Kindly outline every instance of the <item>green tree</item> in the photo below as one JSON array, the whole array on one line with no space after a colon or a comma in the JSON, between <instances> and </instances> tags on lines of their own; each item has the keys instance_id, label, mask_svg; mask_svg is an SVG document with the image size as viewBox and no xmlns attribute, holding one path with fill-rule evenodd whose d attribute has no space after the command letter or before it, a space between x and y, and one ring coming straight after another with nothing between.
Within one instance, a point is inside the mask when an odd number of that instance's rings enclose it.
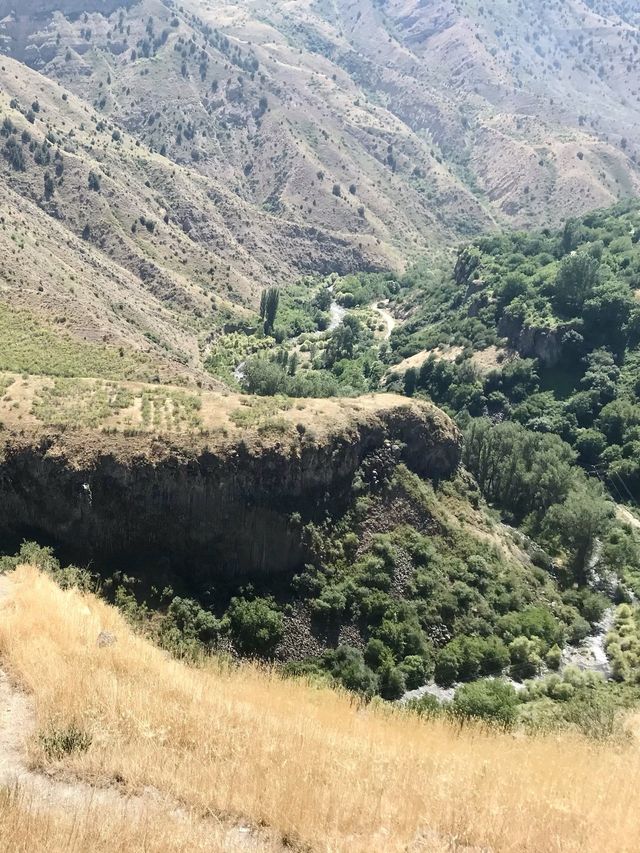
<instances>
[{"instance_id":1,"label":"green tree","mask_svg":"<svg viewBox=\"0 0 640 853\"><path fill-rule=\"evenodd\" d=\"M445 686L449 686L458 680L460 661L460 657L458 649L451 643L439 650L436 656L434 676L436 682L441 685Z\"/></svg>"},{"instance_id":2,"label":"green tree","mask_svg":"<svg viewBox=\"0 0 640 853\"><path fill-rule=\"evenodd\" d=\"M600 485L590 481L583 481L575 484L564 501L551 507L545 520L544 527L548 539L555 541L567 552L571 569L577 582L582 585L587 582L590 562L593 555L597 539L607 533L614 515L612 503L607 500Z\"/></svg>"},{"instance_id":3,"label":"green tree","mask_svg":"<svg viewBox=\"0 0 640 853\"><path fill-rule=\"evenodd\" d=\"M226 619L231 635L238 650L244 654L257 654L265 656L271 656L283 635L284 625L282 614L276 609L268 599L257 598L252 600L248 600L244 598L233 598L226 614Z\"/></svg>"},{"instance_id":4,"label":"green tree","mask_svg":"<svg viewBox=\"0 0 640 853\"><path fill-rule=\"evenodd\" d=\"M405 691L406 687L405 677L401 668L393 666L386 665L381 668L378 678L378 689L381 696L386 699L393 700L400 698Z\"/></svg>"},{"instance_id":5,"label":"green tree","mask_svg":"<svg viewBox=\"0 0 640 853\"><path fill-rule=\"evenodd\" d=\"M415 367L411 367L406 370L404 377L404 391L405 395L411 397L415 393L417 378L417 371Z\"/></svg>"},{"instance_id":6,"label":"green tree","mask_svg":"<svg viewBox=\"0 0 640 853\"><path fill-rule=\"evenodd\" d=\"M287 377L282 367L264 357L257 357L247 360L244 369L244 373L242 381L243 388L249 393L264 396L272 396L285 391Z\"/></svg>"},{"instance_id":7,"label":"green tree","mask_svg":"<svg viewBox=\"0 0 640 853\"><path fill-rule=\"evenodd\" d=\"M556 278L553 290L553 299L559 311L569 316L579 316L585 302L590 296L598 280L599 263L594 258L584 252L576 252L565 257L561 263Z\"/></svg>"},{"instance_id":8,"label":"green tree","mask_svg":"<svg viewBox=\"0 0 640 853\"><path fill-rule=\"evenodd\" d=\"M473 719L486 720L502 727L510 727L516 722L518 703L518 697L513 685L499 679L486 679L463 685L457 689L450 709L454 715L464 719Z\"/></svg>"},{"instance_id":9,"label":"green tree","mask_svg":"<svg viewBox=\"0 0 640 853\"><path fill-rule=\"evenodd\" d=\"M279 305L280 295L280 290L276 287L270 287L262 291L260 302L260 316L264 323L265 332L270 333L273 329Z\"/></svg>"}]
</instances>

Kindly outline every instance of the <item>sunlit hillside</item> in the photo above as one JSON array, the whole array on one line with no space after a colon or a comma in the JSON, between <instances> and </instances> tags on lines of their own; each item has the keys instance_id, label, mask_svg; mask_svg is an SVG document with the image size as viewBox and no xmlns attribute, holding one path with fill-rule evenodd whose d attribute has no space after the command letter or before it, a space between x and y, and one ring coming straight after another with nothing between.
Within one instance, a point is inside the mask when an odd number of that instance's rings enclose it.
<instances>
[{"instance_id":1,"label":"sunlit hillside","mask_svg":"<svg viewBox=\"0 0 640 853\"><path fill-rule=\"evenodd\" d=\"M133 633L117 611L93 597L61 589L34 568L22 567L2 580L0 655L13 684L23 686L35 708L34 732L29 733L28 751L30 766L53 776L46 796L35 807L27 797L0 795L2 847L23 850L167 850L268 849L285 842L311 850L354 851L447 850L538 851L629 851L636 849L640 752L632 742L622 748L569 738L529 738L468 726L457 728L443 722L430 722L397 710L362 704L352 696L287 680L250 665L228 668L212 662L195 669L184 666ZM87 781L101 793L66 801L65 814L56 813L58 780L63 778L85 791ZM177 847L153 827L157 814L178 822L181 839ZM135 795L136 814L121 837L122 807L118 795ZM11 720L3 715L0 749L6 747ZM148 809L149 827L139 848L136 839ZM117 842L95 841L98 823L102 834L113 832ZM35 785L40 773L25 774L26 785ZM214 820L217 832L202 833Z\"/></svg>"}]
</instances>

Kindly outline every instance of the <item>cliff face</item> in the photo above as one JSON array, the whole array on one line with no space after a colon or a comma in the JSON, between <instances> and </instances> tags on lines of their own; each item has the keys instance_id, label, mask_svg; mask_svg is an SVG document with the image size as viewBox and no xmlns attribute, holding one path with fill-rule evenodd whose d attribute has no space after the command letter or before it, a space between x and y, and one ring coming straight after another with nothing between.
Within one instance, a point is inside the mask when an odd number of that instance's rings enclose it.
<instances>
[{"instance_id":1,"label":"cliff face","mask_svg":"<svg viewBox=\"0 0 640 853\"><path fill-rule=\"evenodd\" d=\"M201 572L211 577L289 571L305 561L300 525L339 507L347 495L356 470L367 457L386 447L392 448L411 469L424 476L448 476L459 464L460 438L453 424L438 410L413 404L365 416L316 444L299 437L271 443L240 441L213 450L207 446L189 447L164 439L101 435L84 431L6 436L0 470L0 537L27 536L57 544L78 560L126 564L133 558L143 564L161 563L178 571Z\"/></svg>"},{"instance_id":2,"label":"cliff face","mask_svg":"<svg viewBox=\"0 0 640 853\"><path fill-rule=\"evenodd\" d=\"M576 330L576 321L561 324L552 328L540 328L524 325L519 321L511 318L503 317L500 322L498 330L499 334L507 338L510 345L524 358L538 358L545 367L551 368L557 365L562 356L562 341L567 332Z\"/></svg>"}]
</instances>

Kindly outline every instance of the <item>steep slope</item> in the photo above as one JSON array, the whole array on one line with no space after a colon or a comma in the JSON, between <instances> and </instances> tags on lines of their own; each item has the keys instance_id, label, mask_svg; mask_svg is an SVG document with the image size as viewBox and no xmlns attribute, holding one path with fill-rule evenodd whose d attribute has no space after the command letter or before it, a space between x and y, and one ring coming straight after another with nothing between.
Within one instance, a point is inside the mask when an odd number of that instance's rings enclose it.
<instances>
[{"instance_id":1,"label":"steep slope","mask_svg":"<svg viewBox=\"0 0 640 853\"><path fill-rule=\"evenodd\" d=\"M381 241L383 253L393 259L392 244L410 252L416 241L432 243L488 226L494 218L519 224L540 223L611 202L639 188L635 144L638 127L638 18L629 3L513 4L504 0L487 8L473 0L440 3L406 0L275 3L256 0L205 3L191 0L179 8L156 0L143 0L117 10L85 2L85 15L60 0L36 20L27 13L8 17L4 25L5 49L92 101L96 108L146 143L200 174L218 179L248 204L273 212L282 221L314 226L368 245L368 237Z\"/></svg>"},{"instance_id":2,"label":"steep slope","mask_svg":"<svg viewBox=\"0 0 640 853\"><path fill-rule=\"evenodd\" d=\"M64 83L132 133L171 158L210 178L217 177L244 201L277 215L279 221L331 233L334 241L343 234L367 251L379 241L388 259L394 260L393 243L411 246L416 239L434 241L474 226L485 227L491 222L478 203L415 134L384 107L368 103L360 86L330 60L290 42L288 36L247 15L244 8L193 5L177 9L156 0L144 0L107 18L96 12L81 16L54 14L31 25L31 35L20 38L18 22L6 23L7 50ZM387 155L396 143L405 151L402 168Z\"/></svg>"},{"instance_id":3,"label":"steep slope","mask_svg":"<svg viewBox=\"0 0 640 853\"><path fill-rule=\"evenodd\" d=\"M6 0L0 6L0 41L5 52L0 96L1 200L6 221L54 243L53 258L24 239L4 283L7 301L61 319L73 335L131 346L199 374L213 340L227 321L250 317L262 285L289 283L301 274L400 267L417 253L504 222L547 225L638 191L638 20L628 3L560 8L540 2L514 12L510 4L384 2L325 3L190 2L179 8L159 0L106 4L83 0L57 0L18 7Z\"/></svg>"},{"instance_id":4,"label":"steep slope","mask_svg":"<svg viewBox=\"0 0 640 853\"><path fill-rule=\"evenodd\" d=\"M4 273L6 298L12 303L67 318L70 332L151 347L190 367L199 367L211 332L220 328L229 317L246 314L243 306L255 304L261 283L272 278L289 280L300 271L342 269L385 264L382 254L374 262L344 239L331 240L316 229L278 223L270 213L259 213L216 181L177 165L143 146L102 119L82 101L21 64L5 58L3 88L0 97L0 197L4 218L4 239L13 241ZM40 240L49 248L43 253Z\"/></svg>"},{"instance_id":5,"label":"steep slope","mask_svg":"<svg viewBox=\"0 0 640 853\"><path fill-rule=\"evenodd\" d=\"M163 823L170 830L173 801L181 804L184 814L178 825L183 850L206 851L221 849L225 816L240 815L245 827L263 825L262 836L282 839L283 846L354 853L419 849L443 851L484 849L504 853L517 849L584 851L632 851L635 843L640 755L634 739L620 745L588 743L578 737L518 737L494 730L466 727L354 702L353 697L297 681L284 681L253 666L221 667L210 661L197 668L187 667L134 634L120 614L94 597L58 588L49 577L25 566L11 576L9 595L1 602L0 651L3 665L35 699L36 730L28 741L36 768L96 786L93 814L114 846L97 846L82 806L72 806L74 850L134 849L135 822L129 822L124 835L118 835L120 810L99 807L107 799L99 786L114 786L126 793L144 793L166 808ZM54 849L34 846L44 829L25 806L21 834L16 831L16 818L1 821L0 838L21 839L25 850ZM154 808L150 805L143 847L156 853L177 849L153 831ZM214 818L221 828L206 840L202 837L203 825ZM49 837L55 840L59 822L49 816ZM228 837L224 850L238 849Z\"/></svg>"},{"instance_id":6,"label":"steep slope","mask_svg":"<svg viewBox=\"0 0 640 853\"><path fill-rule=\"evenodd\" d=\"M369 95L382 103L412 131L433 141L454 173L476 192L493 214L519 225L557 221L558 217L613 201L639 187L634 144L640 120L639 97L638 21L629 4L613 8L611 4L563 4L499 2L484 6L475 2L452 3L359 0L355 3L305 4L306 17L296 4L296 22L292 21L286 4L279 4L271 14L259 1L251 5L283 26L289 26L299 40L313 43L313 34L338 32L341 37L331 45L332 56Z\"/></svg>"}]
</instances>

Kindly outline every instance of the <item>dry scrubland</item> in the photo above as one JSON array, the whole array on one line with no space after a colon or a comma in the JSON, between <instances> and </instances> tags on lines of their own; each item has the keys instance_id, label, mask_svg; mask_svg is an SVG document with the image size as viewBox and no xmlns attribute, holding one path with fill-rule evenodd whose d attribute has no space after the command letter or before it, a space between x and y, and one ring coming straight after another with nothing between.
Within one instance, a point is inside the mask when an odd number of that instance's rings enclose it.
<instances>
[{"instance_id":1,"label":"dry scrubland","mask_svg":"<svg viewBox=\"0 0 640 853\"><path fill-rule=\"evenodd\" d=\"M444 850L545 851L630 851L636 849L640 782L640 751L633 741L623 747L595 744L567 737L530 739L468 727L462 729L360 704L349 696L288 681L249 665L228 670L213 663L193 670L175 661L130 631L117 611L93 597L60 589L33 568L22 567L14 574L0 620L0 655L13 678L34 696L38 730L49 737L74 727L92 736L90 748L69 753L52 767L61 773L139 793L150 786L186 807L178 849L153 826L138 849L135 832L144 833L143 817L123 828L119 814L101 814L99 821L69 814L48 820L17 796L0 796L0 839L16 850L48 849L41 836L64 839L75 825L68 844L54 849L130 850L221 849L214 833L202 842L202 825L195 816L225 815L273 829L284 839L319 850L348 851ZM35 767L53 770L37 734L30 740L30 755ZM116 644L99 648L95 640L102 629L115 633ZM118 842L97 838L113 832Z\"/></svg>"},{"instance_id":2,"label":"dry scrubland","mask_svg":"<svg viewBox=\"0 0 640 853\"><path fill-rule=\"evenodd\" d=\"M363 421L399 407L410 409L429 409L436 420L445 420L431 404L417 404L398 394L370 394L356 398L316 398L258 397L229 392L211 392L174 386L85 378L54 377L0 372L0 423L11 429L42 427L81 427L101 430L107 433L123 432L130 436L137 433L203 435L225 439L252 430L262 435L294 435L308 432L319 437L337 429L344 429L356 420Z\"/></svg>"}]
</instances>

